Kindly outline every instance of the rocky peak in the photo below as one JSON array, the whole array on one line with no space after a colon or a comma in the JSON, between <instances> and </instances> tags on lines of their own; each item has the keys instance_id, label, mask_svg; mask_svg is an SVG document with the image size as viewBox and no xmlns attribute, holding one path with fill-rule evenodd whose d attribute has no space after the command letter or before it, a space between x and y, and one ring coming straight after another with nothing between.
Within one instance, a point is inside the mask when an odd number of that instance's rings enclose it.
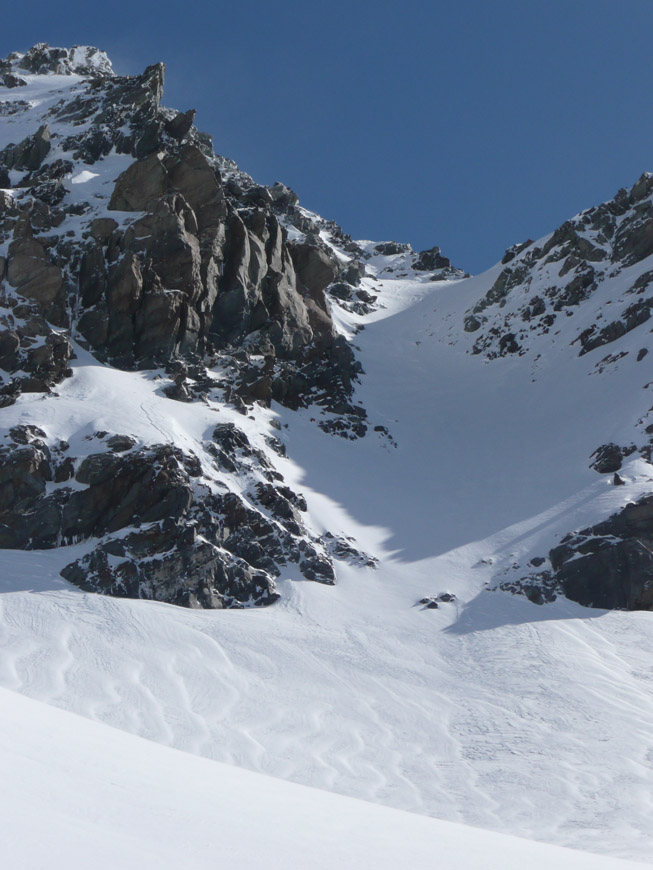
<instances>
[{"instance_id":1,"label":"rocky peak","mask_svg":"<svg viewBox=\"0 0 653 870\"><path fill-rule=\"evenodd\" d=\"M109 77L114 75L111 62L106 53L92 46L74 46L70 48L53 47L45 43L37 43L25 53L12 53L5 59L0 61L0 69L8 73L14 71L18 73L22 72L37 75L76 75L94 77Z\"/></svg>"}]
</instances>

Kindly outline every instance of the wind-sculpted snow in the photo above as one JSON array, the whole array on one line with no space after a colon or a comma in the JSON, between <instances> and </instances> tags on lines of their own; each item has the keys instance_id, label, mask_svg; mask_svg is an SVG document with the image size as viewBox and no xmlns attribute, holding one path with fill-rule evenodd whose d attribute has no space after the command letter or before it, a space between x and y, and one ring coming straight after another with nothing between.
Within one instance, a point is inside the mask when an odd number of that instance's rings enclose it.
<instances>
[{"instance_id":1,"label":"wind-sculpted snow","mask_svg":"<svg viewBox=\"0 0 653 870\"><path fill-rule=\"evenodd\" d=\"M10 866L25 868L49 866L55 870L80 870L91 865L99 870L139 870L147 865L169 870L190 866L197 870L225 865L234 868L268 867L272 870L300 867L352 870L372 865L380 870L432 867L434 858L451 870L471 870L481 863L489 870L522 870L525 864L536 870L557 866L561 870L630 870L642 865L529 842L404 813L299 786L181 754L27 700L3 691L1 732L4 791L0 809L6 826L2 854ZM256 836L252 836L252 820L256 822ZM38 823L38 836L34 835L35 819Z\"/></svg>"},{"instance_id":2,"label":"wind-sculpted snow","mask_svg":"<svg viewBox=\"0 0 653 870\"><path fill-rule=\"evenodd\" d=\"M217 156L226 199L239 214L230 229L262 269L273 246L257 212L275 216L290 258L286 271L314 289L313 321L346 343L358 366L333 392L322 367L265 357L255 328L233 346L139 370L136 355L119 370L109 352L102 362L42 316L37 338L20 325L20 350L8 340L22 367L4 379L42 379L41 354L53 356L42 389L6 391L1 449L18 473L0 496L28 508L31 550L3 549L0 595L1 686L189 753L397 808L614 856L653 861L650 823L653 782L652 611L609 611L568 600L543 577L560 547L574 577L587 553L637 540L637 553L648 547L653 411L648 314L650 175L611 202L581 215L545 239L509 251L501 264L473 279L450 267L437 249L417 254L401 243L350 240L336 225L305 210L283 184L264 189ZM175 608L163 602L93 595L67 585L60 572L119 595L136 578L131 594L157 599L142 572L160 570L170 529L141 490L130 515L115 528L114 504L89 495L150 458L174 518L174 555L203 568L207 542L215 561L232 557L267 575L269 608L208 611ZM113 152L86 167L77 163L66 203L91 203L95 232L105 266L106 240L143 216L105 209L118 177L134 172L134 156ZM54 540L33 520L64 504L85 504L85 533ZM14 89L53 105L62 85L91 97L75 76L46 75ZM211 590L166 560L174 594L212 595ZM38 271L58 287L51 265L39 229L27 241ZM23 131L31 139L11 157L25 161L46 147L39 119ZM132 257L116 286L144 289L143 271ZM165 203L174 161L152 160ZM240 324L251 326L262 284L254 282ZM140 338L117 320L111 324L134 352ZM8 506L3 541L22 530ZM86 232L85 217L69 212L65 226ZM253 590L226 602L235 606L258 603ZM241 258L232 274L237 286L245 273ZM623 606L647 606L648 593ZM183 231L197 237L189 213ZM182 131L190 119L170 116ZM30 110L17 106L15 124Z\"/></svg>"}]
</instances>

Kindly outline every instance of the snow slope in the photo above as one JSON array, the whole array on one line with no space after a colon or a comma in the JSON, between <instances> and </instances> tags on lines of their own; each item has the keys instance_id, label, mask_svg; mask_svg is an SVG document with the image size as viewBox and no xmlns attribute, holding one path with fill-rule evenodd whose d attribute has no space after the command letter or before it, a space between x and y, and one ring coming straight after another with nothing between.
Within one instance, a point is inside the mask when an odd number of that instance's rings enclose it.
<instances>
[{"instance_id":1,"label":"snow slope","mask_svg":"<svg viewBox=\"0 0 653 870\"><path fill-rule=\"evenodd\" d=\"M642 865L542 845L408 814L299 786L185 755L2 691L0 695L3 713L0 723L3 790L0 805L2 821L4 866L26 870L68 870L92 866L98 870L138 870L155 867L165 870L216 868L344 868L376 867L383 870L445 866L451 870L467 870L481 866L490 870L521 870L526 864L535 870L556 866L562 870L625 870Z\"/></svg>"},{"instance_id":2,"label":"snow slope","mask_svg":"<svg viewBox=\"0 0 653 870\"><path fill-rule=\"evenodd\" d=\"M274 855L280 866L432 866L436 858L448 866L523 866L598 867L619 865L391 811L389 807L566 846L653 863L653 614L594 611L561 599L541 607L491 588L524 572L532 556L543 556L566 532L599 521L653 486L650 464L631 456L621 472L627 484L616 488L589 468L591 453L603 442L630 443L650 412L650 356L637 363L638 351L651 340L645 324L619 339L627 355L602 368L603 349L580 356L572 342L581 328L624 294L650 262L622 270L548 334L529 337L524 355L488 360L471 353L474 337L462 332L463 317L491 288L502 267L466 281L431 282L389 257L371 257L362 287L378 297L378 306L366 316L333 309L340 327L356 346L365 372L355 398L367 409L371 431L356 442L329 436L314 424L320 410L253 409L246 417L215 399L186 405L163 397L158 372L122 372L100 364L78 347L73 374L51 395L28 393L2 412L2 426L36 423L51 441L66 439L76 457L92 451L88 436L99 430L133 435L142 445L170 441L207 462L202 444L217 422L235 421L309 502L308 527L347 536L381 561L377 570L339 563L335 588L304 582L291 571L279 580L280 603L264 610L197 612L153 602L112 599L82 593L60 580L58 570L91 548L92 542L37 553L2 551L0 559L0 686L96 721L90 723L2 691L7 778L3 812L17 866L52 866L57 844L66 867L89 863L128 867L134 853L162 867L185 865L191 847L195 866L215 866L217 852L232 867L259 866ZM74 195L103 209L115 178L131 159L113 154L70 177ZM78 77L30 77L24 93L44 115L64 86L74 94ZM382 809L260 778L234 766L380 804ZM18 115L7 121L6 142L33 131ZM204 758L181 755L103 727L98 722ZM417 601L447 591L456 599L427 611ZM273 454L265 439L272 432L284 440L289 459ZM520 302L509 299L505 310L517 314ZM346 832L344 849L333 831ZM32 836L36 817L42 837Z\"/></svg>"},{"instance_id":3,"label":"snow slope","mask_svg":"<svg viewBox=\"0 0 653 870\"><path fill-rule=\"evenodd\" d=\"M397 446L381 432L351 443L320 432L307 412L259 409L241 420L261 446L271 414L278 414L291 460L275 460L289 481L306 492L313 526L347 534L382 560L377 571L340 564L336 588L281 579L282 602L257 612L196 612L150 602L109 599L73 591L56 574L72 550L3 554L0 681L3 686L170 746L286 779L428 815L615 856L653 861L650 821L653 787L653 673L650 662L653 615L589 610L561 599L545 607L484 588L500 573L547 549L562 533L611 512L638 491L651 489L648 464L632 460L626 487L615 488L586 467L607 402L619 422L641 414L631 379L641 371L625 361L597 380L591 357L557 356L532 379L522 360L485 360L465 353L465 339L453 339L459 315L492 275L444 286L389 279L378 285L392 305L372 316L356 339L366 373L359 390L373 424L386 425ZM73 378L63 382L58 399L26 396L3 413L6 423L38 421L50 437L66 437L78 450L87 432L108 427L154 443L166 435L191 450L215 418L234 413L227 408L169 402L158 394L157 381L142 374L117 372L80 355ZM420 598L448 590L458 599L433 611L415 605Z\"/></svg>"}]
</instances>

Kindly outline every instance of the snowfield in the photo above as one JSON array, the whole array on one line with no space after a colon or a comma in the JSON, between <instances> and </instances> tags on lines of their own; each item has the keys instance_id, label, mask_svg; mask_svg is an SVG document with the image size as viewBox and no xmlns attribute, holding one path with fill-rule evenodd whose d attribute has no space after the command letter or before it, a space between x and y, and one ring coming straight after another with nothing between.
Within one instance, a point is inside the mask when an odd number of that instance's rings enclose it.
<instances>
[{"instance_id":1,"label":"snowfield","mask_svg":"<svg viewBox=\"0 0 653 870\"><path fill-rule=\"evenodd\" d=\"M364 371L354 397L369 413L367 437L350 442L319 429L320 407L299 411L255 406L244 415L214 398L186 404L164 397L162 372L124 372L99 363L77 344L73 372L52 394L27 393L1 412L2 433L19 424L37 424L51 443L64 438L77 458L96 451L92 436L99 431L133 436L139 446L172 442L210 468L204 444L218 422L236 422L307 502L306 526L317 535L328 529L380 560L377 569L338 562L336 587L306 581L292 569L278 580L281 601L265 609L202 611L83 593L60 578L61 568L93 549L94 540L46 551L0 551L0 669L3 865L11 870L190 868L394 868L610 870L653 861L653 613L592 610L561 598L543 607L495 588L530 571L529 560L544 555L568 532L598 522L653 488L652 466L633 453L622 468L623 486L589 468L592 451L610 441L628 445L652 418L652 354L650 326L641 324L618 340L623 356L601 365L612 346L578 356L578 331L628 300L629 287L652 265L650 258L610 275L583 305L562 314L549 334L529 334L523 354L490 360L471 352L475 336L462 330L465 315L491 288L502 266L475 278L434 282L409 268L401 257L371 256L362 285L379 303L365 316L334 307L333 318L355 346ZM21 93L33 113L4 117L0 148L29 134L55 104L86 87L79 76L30 76ZM70 232L80 234L89 215L103 214L115 180L133 158L112 153L88 167L79 161L69 179L71 201L92 203L86 218L70 217ZM516 290L499 312L517 315L524 300ZM273 433L285 444L288 459L273 452L266 438ZM451 599L427 610L419 600L444 593ZM222 481L235 491L243 481L225 474ZM61 123L60 136L81 129Z\"/></svg>"},{"instance_id":2,"label":"snowfield","mask_svg":"<svg viewBox=\"0 0 653 870\"><path fill-rule=\"evenodd\" d=\"M161 870L231 868L271 868L306 867L329 870L336 866L344 870L446 867L450 870L468 870L481 866L490 870L520 870L527 865L534 870L626 870L643 865L552 847L409 814L307 788L183 754L2 691L1 750L4 789L0 804L3 822L3 865L22 870L66 870L91 866L100 870L140 870L157 867Z\"/></svg>"},{"instance_id":3,"label":"snowfield","mask_svg":"<svg viewBox=\"0 0 653 870\"><path fill-rule=\"evenodd\" d=\"M288 481L306 494L313 528L345 533L382 561L377 570L341 564L335 589L288 576L278 584L283 600L269 609L199 613L153 602L111 599L77 592L56 575L87 544L38 553L4 552L0 606L0 684L12 690L168 746L235 766L411 812L608 855L653 862L653 666L653 614L594 611L561 599L543 607L485 586L550 547L563 533L608 515L635 495L651 490L650 466L638 459L626 466L627 486L617 488L588 468L591 450L612 434L610 420L637 422L644 392L631 388L634 376L645 382L647 371L627 358L601 377L593 375L594 355L557 354L532 377L523 359L486 362L452 337L460 314L493 276L442 285L389 279L375 285L390 302L385 320L376 312L356 339L365 372L358 393L372 424L389 428L352 443L323 433L311 421L312 411L260 410L238 421L262 450L271 416L278 416L291 460L274 459ZM67 438L79 453L85 436L98 429L128 433L149 444L168 438L201 456L199 441L214 420L234 418L226 406L177 404L160 396L156 378L100 366L80 350L74 377L62 383L57 400L28 395L2 413L6 425L35 421L52 437ZM446 590L457 598L428 611L416 602Z\"/></svg>"}]
</instances>

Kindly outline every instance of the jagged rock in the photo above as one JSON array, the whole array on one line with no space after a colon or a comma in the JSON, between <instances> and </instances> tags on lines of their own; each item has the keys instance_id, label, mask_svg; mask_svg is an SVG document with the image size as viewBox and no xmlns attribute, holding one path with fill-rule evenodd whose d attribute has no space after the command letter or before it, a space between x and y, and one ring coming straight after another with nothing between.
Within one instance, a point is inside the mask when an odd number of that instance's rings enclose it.
<instances>
[{"instance_id":1,"label":"jagged rock","mask_svg":"<svg viewBox=\"0 0 653 870\"><path fill-rule=\"evenodd\" d=\"M47 43L38 43L23 55L19 56L18 63L19 68L38 75L51 74L63 75L72 74L98 76L113 76L112 64L106 54L94 47L86 46L74 46L70 49L50 47Z\"/></svg>"},{"instance_id":2,"label":"jagged rock","mask_svg":"<svg viewBox=\"0 0 653 870\"><path fill-rule=\"evenodd\" d=\"M535 242L531 238L524 242L516 244L506 249L505 253L501 261L504 265L511 261L519 254Z\"/></svg>"},{"instance_id":3,"label":"jagged rock","mask_svg":"<svg viewBox=\"0 0 653 870\"><path fill-rule=\"evenodd\" d=\"M9 88L22 87L27 85L27 81L23 78L12 73L6 73L0 76L0 82L4 87Z\"/></svg>"},{"instance_id":4,"label":"jagged rock","mask_svg":"<svg viewBox=\"0 0 653 870\"><path fill-rule=\"evenodd\" d=\"M525 594L535 603L541 604L552 601L560 594L587 607L629 610L653 610L653 495L645 495L604 521L586 529L566 535L559 544L548 553L552 571L543 571L500 586L509 591Z\"/></svg>"},{"instance_id":5,"label":"jagged rock","mask_svg":"<svg viewBox=\"0 0 653 870\"><path fill-rule=\"evenodd\" d=\"M17 494L14 499L1 502L0 521L5 530L5 545L20 548L49 548L124 528L135 521L152 522L168 517L181 517L190 505L192 498L188 477L179 458L180 452L168 445L119 456L112 453L91 455L83 461L75 476L80 483L88 483L88 488L79 490L61 489L42 497L43 488L29 492L29 499ZM42 478L45 459L49 459L41 448L29 444L31 467L35 466ZM25 460L22 447L8 452L4 465L11 469Z\"/></svg>"},{"instance_id":6,"label":"jagged rock","mask_svg":"<svg viewBox=\"0 0 653 870\"><path fill-rule=\"evenodd\" d=\"M358 257L368 256L338 228L302 214L296 194L283 185L258 186L229 161L213 154L210 138L194 129L194 111L175 113L160 106L165 68L159 63L132 77L114 76L107 58L95 49L55 49L42 43L0 68L4 76L22 68L35 74L82 75L88 80L71 97L54 100L47 114L57 157L49 162L49 126L4 152L0 183L10 186L9 168L24 171L14 196L0 192L0 233L8 245L8 258L0 260L6 314L0 329L0 365L9 376L0 387L0 407L14 402L20 391L47 390L68 374L72 349L67 329L104 362L127 368L161 367L175 378L159 391L185 401L219 390L245 414L245 402L280 400L292 407L314 403L331 413L326 422L346 437L365 434L365 410L351 404L352 385L361 370L345 338L336 334L324 291L339 275L356 287L366 269L359 261L343 269L321 237L324 230ZM306 578L332 584L336 577L331 558L371 559L347 544L315 539L304 526L305 500L287 487L263 451L253 446L242 431L230 425L216 428L215 443L204 447L215 460L213 476L205 477L202 462L170 445L140 446L129 436L96 433L92 455L77 458L57 442L48 445L44 432L3 446L0 547L49 548L94 539L93 549L63 572L82 588L208 607L266 604L276 599L273 580L286 564L296 565ZM107 215L95 191L88 205L80 198L85 188L65 188L78 160L90 165L111 153L128 154L135 160L116 180ZM306 241L288 244L288 220L301 222ZM204 368L209 358L234 373L219 381ZM244 482L242 492L225 492L224 471ZM30 104L14 101L15 112L29 112ZM267 441L279 453L285 449L279 442Z\"/></svg>"},{"instance_id":7,"label":"jagged rock","mask_svg":"<svg viewBox=\"0 0 653 870\"><path fill-rule=\"evenodd\" d=\"M164 522L148 529L102 543L89 555L65 567L61 575L83 589L121 597L152 599L193 608L218 608L268 605L278 599L273 580L264 572L252 569L241 560L209 543L195 538L191 528Z\"/></svg>"},{"instance_id":8,"label":"jagged rock","mask_svg":"<svg viewBox=\"0 0 653 870\"><path fill-rule=\"evenodd\" d=\"M413 263L413 269L420 271L432 271L449 268L451 264L450 260L442 255L438 246L419 252L417 258Z\"/></svg>"},{"instance_id":9,"label":"jagged rock","mask_svg":"<svg viewBox=\"0 0 653 870\"><path fill-rule=\"evenodd\" d=\"M377 253L386 256L390 256L412 252L412 248L410 244L406 243L398 243L394 241L377 244L374 249Z\"/></svg>"},{"instance_id":10,"label":"jagged rock","mask_svg":"<svg viewBox=\"0 0 653 870\"><path fill-rule=\"evenodd\" d=\"M621 469L624 458L630 455L635 451L636 447L632 445L628 447L621 447L613 443L600 446L594 452L591 457L596 457L590 467L602 474L611 473L616 472Z\"/></svg>"},{"instance_id":11,"label":"jagged rock","mask_svg":"<svg viewBox=\"0 0 653 870\"><path fill-rule=\"evenodd\" d=\"M38 169L49 152L51 147L49 126L45 124L40 127L35 134L24 139L17 145L7 146L0 154L2 160L8 169L33 171Z\"/></svg>"},{"instance_id":12,"label":"jagged rock","mask_svg":"<svg viewBox=\"0 0 653 870\"><path fill-rule=\"evenodd\" d=\"M279 207L286 208L297 205L299 201L297 194L285 185L279 182L275 182L273 186L269 188L269 192L272 202Z\"/></svg>"},{"instance_id":13,"label":"jagged rock","mask_svg":"<svg viewBox=\"0 0 653 870\"><path fill-rule=\"evenodd\" d=\"M164 128L167 134L175 139L182 140L186 137L192 126L195 118L196 113L196 109L191 109L184 113L179 112L173 118L166 122Z\"/></svg>"},{"instance_id":14,"label":"jagged rock","mask_svg":"<svg viewBox=\"0 0 653 870\"><path fill-rule=\"evenodd\" d=\"M604 522L567 537L550 554L552 569L566 596L584 605L610 609L653 610L653 496L645 496L637 502L628 505L620 512Z\"/></svg>"}]
</instances>

